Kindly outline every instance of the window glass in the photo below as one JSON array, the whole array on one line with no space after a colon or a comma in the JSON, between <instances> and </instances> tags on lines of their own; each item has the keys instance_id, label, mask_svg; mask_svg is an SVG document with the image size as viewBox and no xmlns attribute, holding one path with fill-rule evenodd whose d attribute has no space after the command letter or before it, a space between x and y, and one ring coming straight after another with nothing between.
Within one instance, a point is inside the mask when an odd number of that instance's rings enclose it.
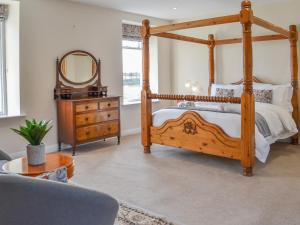
<instances>
[{"instance_id":1,"label":"window glass","mask_svg":"<svg viewBox=\"0 0 300 225\"><path fill-rule=\"evenodd\" d=\"M126 103L128 104L140 101L141 84L142 74L142 42L138 41L131 41L123 40L123 96L123 100L126 105Z\"/></svg>"}]
</instances>

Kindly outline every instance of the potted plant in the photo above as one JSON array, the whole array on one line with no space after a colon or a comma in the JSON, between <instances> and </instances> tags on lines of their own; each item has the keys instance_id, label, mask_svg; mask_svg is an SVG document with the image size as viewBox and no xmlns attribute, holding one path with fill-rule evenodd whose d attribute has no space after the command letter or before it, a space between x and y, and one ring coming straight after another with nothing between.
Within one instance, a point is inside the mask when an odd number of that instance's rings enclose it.
<instances>
[{"instance_id":1,"label":"potted plant","mask_svg":"<svg viewBox=\"0 0 300 225\"><path fill-rule=\"evenodd\" d=\"M42 121L38 122L34 119L32 120L26 120L26 125L22 127L21 125L19 129L12 129L13 131L21 136L26 139L29 143L27 146L27 154L28 164L31 165L40 165L44 163L45 163L45 146L42 142L42 141L45 136L50 130L52 127L51 125L50 127L51 121Z\"/></svg>"}]
</instances>

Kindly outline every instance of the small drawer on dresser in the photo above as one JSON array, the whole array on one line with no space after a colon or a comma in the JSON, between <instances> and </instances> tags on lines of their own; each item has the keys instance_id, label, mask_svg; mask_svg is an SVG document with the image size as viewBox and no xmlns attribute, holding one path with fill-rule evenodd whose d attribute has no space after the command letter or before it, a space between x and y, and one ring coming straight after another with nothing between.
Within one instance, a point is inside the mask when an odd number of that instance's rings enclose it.
<instances>
[{"instance_id":1,"label":"small drawer on dresser","mask_svg":"<svg viewBox=\"0 0 300 225\"><path fill-rule=\"evenodd\" d=\"M116 134L119 132L119 123L117 122L109 122L111 123L106 123L102 124L89 126L76 129L76 137L77 141L84 141L93 139L100 138L103 136L106 136Z\"/></svg>"},{"instance_id":2,"label":"small drawer on dresser","mask_svg":"<svg viewBox=\"0 0 300 225\"><path fill-rule=\"evenodd\" d=\"M82 126L96 123L119 119L119 114L117 110L110 110L112 111L108 111L98 112L88 113L76 115L76 126Z\"/></svg>"},{"instance_id":3,"label":"small drawer on dresser","mask_svg":"<svg viewBox=\"0 0 300 225\"><path fill-rule=\"evenodd\" d=\"M109 122L111 123L107 123L103 126L104 130L104 135L111 135L115 134L119 132L119 122Z\"/></svg>"},{"instance_id":4,"label":"small drawer on dresser","mask_svg":"<svg viewBox=\"0 0 300 225\"><path fill-rule=\"evenodd\" d=\"M75 106L75 110L77 113L82 112L96 110L98 109L98 102L91 102L87 103L83 103L77 104Z\"/></svg>"},{"instance_id":5,"label":"small drawer on dresser","mask_svg":"<svg viewBox=\"0 0 300 225\"><path fill-rule=\"evenodd\" d=\"M119 102L117 101L102 101L104 102L100 102L99 105L100 109L103 110L113 108L118 108L119 106Z\"/></svg>"}]
</instances>

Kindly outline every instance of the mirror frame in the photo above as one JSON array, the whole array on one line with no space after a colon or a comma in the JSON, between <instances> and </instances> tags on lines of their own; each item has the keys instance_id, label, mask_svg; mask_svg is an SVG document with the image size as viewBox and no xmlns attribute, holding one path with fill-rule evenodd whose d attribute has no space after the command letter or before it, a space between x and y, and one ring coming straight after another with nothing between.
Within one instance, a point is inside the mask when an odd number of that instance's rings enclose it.
<instances>
[{"instance_id":1,"label":"mirror frame","mask_svg":"<svg viewBox=\"0 0 300 225\"><path fill-rule=\"evenodd\" d=\"M75 50L73 51L67 52L60 60L58 66L58 70L60 74L62 79L66 82L75 85L82 85L87 84L91 82L97 77L99 70L97 61L95 57L90 53L86 51L80 50ZM68 79L63 73L61 69L62 65L62 63L66 57L74 53L82 53L87 55L91 57L94 62L96 66L96 68L95 72L89 80L82 82L75 82Z\"/></svg>"}]
</instances>

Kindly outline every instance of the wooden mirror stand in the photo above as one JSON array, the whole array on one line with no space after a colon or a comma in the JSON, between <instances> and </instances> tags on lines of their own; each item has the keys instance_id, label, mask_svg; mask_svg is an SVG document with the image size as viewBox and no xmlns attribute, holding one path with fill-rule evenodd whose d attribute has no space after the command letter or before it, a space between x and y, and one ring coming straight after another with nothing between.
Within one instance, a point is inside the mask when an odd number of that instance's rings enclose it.
<instances>
[{"instance_id":1,"label":"wooden mirror stand","mask_svg":"<svg viewBox=\"0 0 300 225\"><path fill-rule=\"evenodd\" d=\"M107 97L107 86L103 86L101 82L101 61L96 59L93 55L88 52L80 50L77 50L66 53L61 59L57 58L56 63L56 86L54 90L54 99L70 99L84 97ZM85 81L78 82L70 80L66 75L63 70L65 70L64 65L67 57L72 55L81 56L89 56L93 62L93 66L92 71L94 71L90 78Z\"/></svg>"}]
</instances>

